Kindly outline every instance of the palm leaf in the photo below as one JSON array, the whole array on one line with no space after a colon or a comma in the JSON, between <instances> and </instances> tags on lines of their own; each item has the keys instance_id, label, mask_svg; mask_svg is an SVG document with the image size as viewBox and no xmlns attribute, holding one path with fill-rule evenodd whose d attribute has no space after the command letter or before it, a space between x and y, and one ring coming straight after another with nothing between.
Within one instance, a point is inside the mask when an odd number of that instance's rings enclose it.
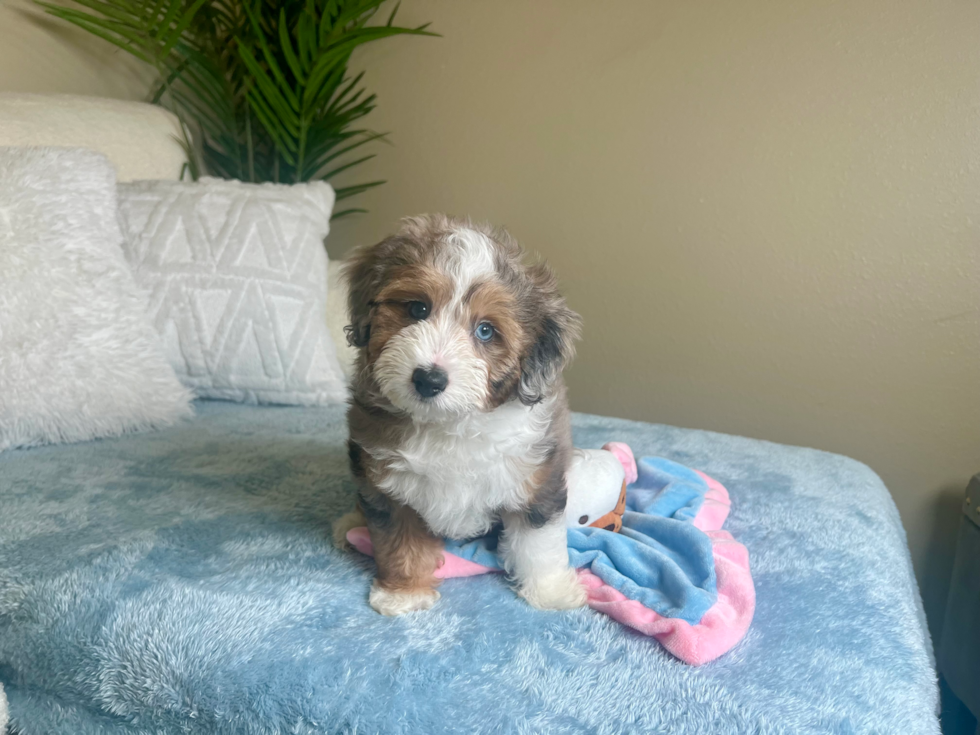
<instances>
[{"instance_id":1,"label":"palm leaf","mask_svg":"<svg viewBox=\"0 0 980 735\"><path fill-rule=\"evenodd\" d=\"M436 35L423 26L408 28L393 25L400 5L395 4L383 25L372 24L385 0L74 0L71 6L34 0L50 14L103 39L155 68L159 76L151 100L173 111L181 121L182 143L189 158L188 170L194 178L206 174L252 181L301 181L333 178L377 156L361 147L387 138L356 123L374 109L377 98L362 87L363 73L348 77L349 57L360 45L399 35ZM356 196L384 183L378 180L336 188L337 201ZM335 213L334 219L365 211L351 206Z\"/></svg>"},{"instance_id":2,"label":"palm leaf","mask_svg":"<svg viewBox=\"0 0 980 735\"><path fill-rule=\"evenodd\" d=\"M339 201L362 193L370 189L385 184L386 180L379 180L361 184L335 188L336 201Z\"/></svg>"}]
</instances>

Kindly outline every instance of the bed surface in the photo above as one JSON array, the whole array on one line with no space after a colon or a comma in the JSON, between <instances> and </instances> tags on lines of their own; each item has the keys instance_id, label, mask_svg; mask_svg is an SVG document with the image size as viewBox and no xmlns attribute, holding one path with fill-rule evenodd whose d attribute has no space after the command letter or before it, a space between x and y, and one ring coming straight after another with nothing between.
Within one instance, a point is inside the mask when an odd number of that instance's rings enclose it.
<instances>
[{"instance_id":1,"label":"bed surface","mask_svg":"<svg viewBox=\"0 0 980 735\"><path fill-rule=\"evenodd\" d=\"M638 456L660 455L705 471L727 486L733 502L726 528L749 549L757 596L756 617L745 639L721 659L696 669L676 661L656 643L587 608L562 614L533 611L495 575L446 581L439 604L430 612L390 620L373 612L365 602L374 564L366 558L337 551L330 546L330 521L351 506L342 409L266 408L199 402L196 419L170 430L90 443L0 453L0 672L16 733L56 733L498 733L938 733L936 680L918 594L898 514L882 482L864 465L836 455L736 437L578 414L574 418L576 446L597 447L610 440L626 441Z\"/></svg>"}]
</instances>

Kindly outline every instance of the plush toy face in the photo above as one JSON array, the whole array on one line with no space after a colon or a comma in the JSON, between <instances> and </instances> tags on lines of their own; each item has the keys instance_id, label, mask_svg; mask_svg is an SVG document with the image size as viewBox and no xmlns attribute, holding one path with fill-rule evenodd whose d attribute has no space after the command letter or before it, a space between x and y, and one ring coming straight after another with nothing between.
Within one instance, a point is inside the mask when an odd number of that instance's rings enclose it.
<instances>
[{"instance_id":1,"label":"plush toy face","mask_svg":"<svg viewBox=\"0 0 980 735\"><path fill-rule=\"evenodd\" d=\"M565 514L567 528L596 527L618 532L622 525L622 515L625 509L626 473L620 460L611 452L604 450L576 450L566 477L568 496Z\"/></svg>"},{"instance_id":2,"label":"plush toy face","mask_svg":"<svg viewBox=\"0 0 980 735\"><path fill-rule=\"evenodd\" d=\"M609 512L588 524L590 527L602 528L616 533L620 532L622 526L623 514L625 510L626 500L626 484L624 480L619 499L615 508Z\"/></svg>"}]
</instances>

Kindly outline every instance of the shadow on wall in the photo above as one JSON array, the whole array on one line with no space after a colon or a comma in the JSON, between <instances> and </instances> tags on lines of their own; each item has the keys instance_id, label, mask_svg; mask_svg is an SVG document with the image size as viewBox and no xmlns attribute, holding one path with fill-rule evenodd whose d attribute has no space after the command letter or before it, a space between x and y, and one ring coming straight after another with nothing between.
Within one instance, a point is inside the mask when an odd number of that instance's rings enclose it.
<instances>
[{"instance_id":1,"label":"shadow on wall","mask_svg":"<svg viewBox=\"0 0 980 735\"><path fill-rule=\"evenodd\" d=\"M921 583L921 590L935 648L939 648L943 622L943 613L949 593L950 582L955 555L958 529L963 517L962 508L965 488L952 485L942 487L936 494L933 505L933 524L926 551L926 566Z\"/></svg>"},{"instance_id":2,"label":"shadow on wall","mask_svg":"<svg viewBox=\"0 0 980 735\"><path fill-rule=\"evenodd\" d=\"M940 677L941 712L940 716L943 735L976 735L978 725L977 721L966 706L950 689L945 680Z\"/></svg>"}]
</instances>

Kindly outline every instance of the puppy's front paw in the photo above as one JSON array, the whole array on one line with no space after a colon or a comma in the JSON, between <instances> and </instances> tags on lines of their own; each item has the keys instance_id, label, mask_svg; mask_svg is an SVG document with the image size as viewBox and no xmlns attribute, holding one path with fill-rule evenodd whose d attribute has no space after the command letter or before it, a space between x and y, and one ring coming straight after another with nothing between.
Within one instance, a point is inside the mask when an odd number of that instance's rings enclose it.
<instances>
[{"instance_id":1,"label":"puppy's front paw","mask_svg":"<svg viewBox=\"0 0 980 735\"><path fill-rule=\"evenodd\" d=\"M369 603L374 610L386 616L396 616L416 611L429 610L440 598L440 593L433 589L405 592L389 591L384 589L375 581L372 585L369 597Z\"/></svg>"},{"instance_id":2,"label":"puppy's front paw","mask_svg":"<svg viewBox=\"0 0 980 735\"><path fill-rule=\"evenodd\" d=\"M521 585L519 594L527 600L533 607L544 610L559 610L576 608L584 605L587 600L587 593L583 586L579 583L577 574L574 569L568 568L558 573L528 580Z\"/></svg>"}]
</instances>

